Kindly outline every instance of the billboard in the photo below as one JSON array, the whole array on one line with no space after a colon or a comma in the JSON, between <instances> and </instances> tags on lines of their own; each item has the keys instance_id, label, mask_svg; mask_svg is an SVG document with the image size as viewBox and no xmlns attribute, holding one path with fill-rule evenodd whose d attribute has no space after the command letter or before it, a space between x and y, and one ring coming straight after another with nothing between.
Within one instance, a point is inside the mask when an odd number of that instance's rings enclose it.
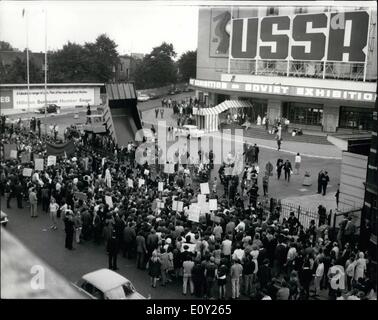
<instances>
[{"instance_id":1,"label":"billboard","mask_svg":"<svg viewBox=\"0 0 378 320\"><path fill-rule=\"evenodd\" d=\"M357 63L364 63L366 59L368 41L369 15L367 11L338 12L328 12L280 16L273 16L233 19L232 24L231 50L230 59L248 59L310 61L325 61Z\"/></svg>"},{"instance_id":2,"label":"billboard","mask_svg":"<svg viewBox=\"0 0 378 320\"><path fill-rule=\"evenodd\" d=\"M54 88L52 89L47 89L47 104L55 104L61 107L71 107L79 105L83 106L88 104L93 105L95 104L94 93L94 88ZM33 89L35 88L29 90L29 104L30 108L39 108L45 106L45 91L43 88ZM15 109L28 109L28 89L13 89L13 104Z\"/></svg>"},{"instance_id":3,"label":"billboard","mask_svg":"<svg viewBox=\"0 0 378 320\"><path fill-rule=\"evenodd\" d=\"M209 57L229 57L229 46L231 27L231 14L229 9L221 8L211 8L210 31Z\"/></svg>"},{"instance_id":4,"label":"billboard","mask_svg":"<svg viewBox=\"0 0 378 320\"><path fill-rule=\"evenodd\" d=\"M13 107L13 97L12 90L10 89L0 89L0 108L3 109L12 109Z\"/></svg>"}]
</instances>

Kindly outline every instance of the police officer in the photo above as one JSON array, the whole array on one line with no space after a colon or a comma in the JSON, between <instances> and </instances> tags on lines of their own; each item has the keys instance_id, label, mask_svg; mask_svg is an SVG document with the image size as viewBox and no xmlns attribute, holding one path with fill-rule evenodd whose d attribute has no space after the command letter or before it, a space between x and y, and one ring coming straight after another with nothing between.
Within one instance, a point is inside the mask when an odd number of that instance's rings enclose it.
<instances>
[{"instance_id":1,"label":"police officer","mask_svg":"<svg viewBox=\"0 0 378 320\"><path fill-rule=\"evenodd\" d=\"M107 247L109 265L109 269L114 270L118 270L117 265L117 257L119 250L119 242L116 235L116 231L114 230L113 229L111 238L108 240Z\"/></svg>"},{"instance_id":2,"label":"police officer","mask_svg":"<svg viewBox=\"0 0 378 320\"><path fill-rule=\"evenodd\" d=\"M70 250L74 250L73 246L74 226L74 219L72 210L67 210L65 214L64 222L65 226L65 231L66 235L65 242L65 248L69 249Z\"/></svg>"}]
</instances>

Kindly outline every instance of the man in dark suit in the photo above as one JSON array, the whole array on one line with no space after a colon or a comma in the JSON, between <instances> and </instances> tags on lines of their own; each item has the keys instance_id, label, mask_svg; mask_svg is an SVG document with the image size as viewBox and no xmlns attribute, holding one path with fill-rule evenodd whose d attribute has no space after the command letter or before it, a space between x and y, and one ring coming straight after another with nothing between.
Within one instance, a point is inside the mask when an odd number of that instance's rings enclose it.
<instances>
[{"instance_id":1,"label":"man in dark suit","mask_svg":"<svg viewBox=\"0 0 378 320\"><path fill-rule=\"evenodd\" d=\"M146 242L144 237L142 233L140 232L139 232L136 238L136 242L137 260L137 268L140 269L145 269L145 256L147 253Z\"/></svg>"},{"instance_id":2,"label":"man in dark suit","mask_svg":"<svg viewBox=\"0 0 378 320\"><path fill-rule=\"evenodd\" d=\"M24 189L21 183L21 181L18 181L15 187L14 186L14 191L16 196L17 202L17 206L20 210L21 209L23 208L22 203L23 193L23 189Z\"/></svg>"},{"instance_id":3,"label":"man in dark suit","mask_svg":"<svg viewBox=\"0 0 378 320\"><path fill-rule=\"evenodd\" d=\"M65 248L70 249L68 250L73 250L73 245L74 227L74 223L73 214L71 210L67 210L65 214L65 216L64 220L66 237L65 242Z\"/></svg>"},{"instance_id":4,"label":"man in dark suit","mask_svg":"<svg viewBox=\"0 0 378 320\"><path fill-rule=\"evenodd\" d=\"M135 250L135 246L136 234L135 229L130 221L123 231L123 257L128 257L128 259L131 259L133 255Z\"/></svg>"},{"instance_id":5,"label":"man in dark suit","mask_svg":"<svg viewBox=\"0 0 378 320\"><path fill-rule=\"evenodd\" d=\"M118 270L117 263L117 257L119 250L119 242L116 235L116 231L114 229L112 233L112 234L109 240L108 239L107 248L109 265L109 269L114 270Z\"/></svg>"},{"instance_id":6,"label":"man in dark suit","mask_svg":"<svg viewBox=\"0 0 378 320\"><path fill-rule=\"evenodd\" d=\"M323 168L319 173L318 176L318 192L316 193L320 194L322 190L322 178L324 174Z\"/></svg>"}]
</instances>

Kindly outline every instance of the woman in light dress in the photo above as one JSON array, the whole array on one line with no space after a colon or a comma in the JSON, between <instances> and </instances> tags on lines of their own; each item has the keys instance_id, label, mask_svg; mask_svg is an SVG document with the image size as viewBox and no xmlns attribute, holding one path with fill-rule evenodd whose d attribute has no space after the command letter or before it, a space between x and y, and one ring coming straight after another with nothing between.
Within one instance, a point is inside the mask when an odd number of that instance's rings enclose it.
<instances>
[{"instance_id":1,"label":"woman in light dress","mask_svg":"<svg viewBox=\"0 0 378 320\"><path fill-rule=\"evenodd\" d=\"M295 157L295 174L298 175L299 173L299 171L301 163L301 157L299 153L297 153L297 155Z\"/></svg>"},{"instance_id":2,"label":"woman in light dress","mask_svg":"<svg viewBox=\"0 0 378 320\"><path fill-rule=\"evenodd\" d=\"M367 262L365 258L364 259L364 254L363 252L359 252L357 261L356 262L354 278L355 281L358 281L359 278L365 278L366 268L367 270Z\"/></svg>"}]
</instances>

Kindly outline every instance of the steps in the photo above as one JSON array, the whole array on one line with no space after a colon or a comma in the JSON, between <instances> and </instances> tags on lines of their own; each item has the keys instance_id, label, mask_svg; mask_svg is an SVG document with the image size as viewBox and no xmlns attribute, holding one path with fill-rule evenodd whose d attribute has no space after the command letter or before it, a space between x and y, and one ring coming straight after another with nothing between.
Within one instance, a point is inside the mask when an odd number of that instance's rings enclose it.
<instances>
[{"instance_id":1,"label":"steps","mask_svg":"<svg viewBox=\"0 0 378 320\"><path fill-rule=\"evenodd\" d=\"M332 143L327 140L327 136L323 135L316 135L315 133L309 134L304 134L300 136L295 136L293 137L290 133L286 132L282 132L282 141L291 141L295 142L308 143L324 145L332 145ZM244 136L258 139L271 140L275 140L275 135L270 134L265 131L265 127L254 126L249 128L248 130L243 130ZM229 125L222 125L222 129L236 129L243 129L245 128L239 125L231 124Z\"/></svg>"}]
</instances>

